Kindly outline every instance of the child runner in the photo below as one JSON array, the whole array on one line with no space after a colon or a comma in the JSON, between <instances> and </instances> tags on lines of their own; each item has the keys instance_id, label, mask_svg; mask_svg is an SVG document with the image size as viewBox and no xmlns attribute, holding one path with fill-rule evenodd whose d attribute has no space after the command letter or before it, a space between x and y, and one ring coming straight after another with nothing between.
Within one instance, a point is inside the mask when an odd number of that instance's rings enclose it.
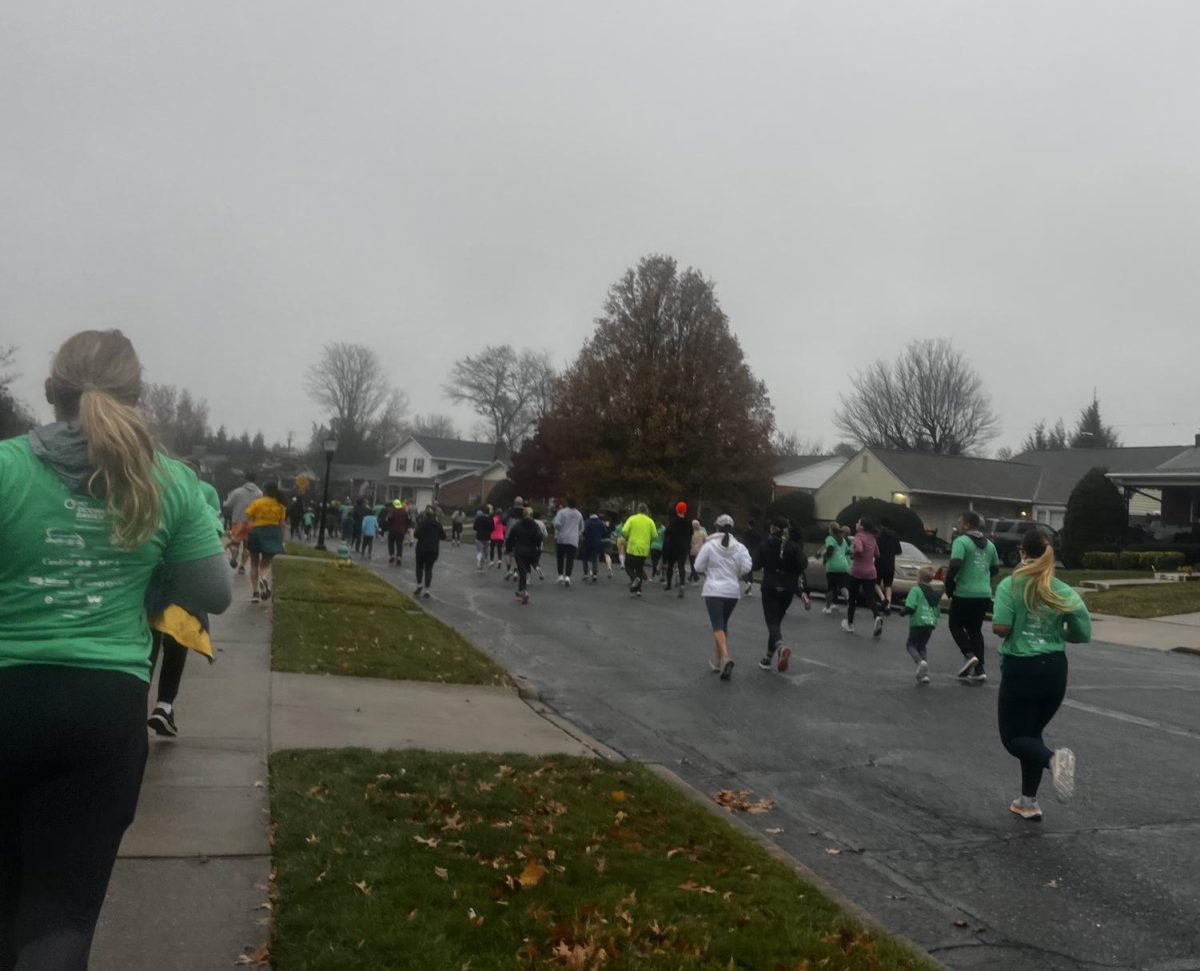
<instances>
[{"instance_id":1,"label":"child runner","mask_svg":"<svg viewBox=\"0 0 1200 971\"><path fill-rule=\"evenodd\" d=\"M918 684L928 684L927 645L940 619L941 594L931 587L935 572L931 566L922 566L918 572L918 584L910 590L901 612L901 616L910 616L909 633L906 649L916 665L916 679Z\"/></svg>"},{"instance_id":2,"label":"child runner","mask_svg":"<svg viewBox=\"0 0 1200 971\"><path fill-rule=\"evenodd\" d=\"M826 603L822 613L831 614L835 611L840 595L841 589L845 586L850 568L847 549L843 541L840 526L836 522L829 524L828 535L824 542L823 555L826 571Z\"/></svg>"},{"instance_id":3,"label":"child runner","mask_svg":"<svg viewBox=\"0 0 1200 971\"><path fill-rule=\"evenodd\" d=\"M799 590L804 567L803 550L788 537L788 520L779 517L770 524L768 538L763 542L759 557L763 572L761 587L763 615L768 629L767 653L759 663L760 670L771 670L775 650L779 651L778 672L787 672L791 651L790 647L782 645L781 624L792 601Z\"/></svg>"},{"instance_id":4,"label":"child runner","mask_svg":"<svg viewBox=\"0 0 1200 971\"><path fill-rule=\"evenodd\" d=\"M1048 749L1041 735L1064 699L1068 673L1065 643L1090 643L1091 617L1080 596L1067 584L1054 576L1054 551L1040 531L1031 530L1022 538L1022 564L997 587L992 631L1004 640L1000 647L1001 681L998 702L999 734L1006 750L1021 762L1021 796L1010 805L1010 811L1029 821L1041 821L1042 813L1036 798L1043 771L1049 768L1059 800L1065 802L1074 794L1076 758L1070 748Z\"/></svg>"},{"instance_id":5,"label":"child runner","mask_svg":"<svg viewBox=\"0 0 1200 971\"><path fill-rule=\"evenodd\" d=\"M217 533L219 523L201 495L195 476L180 463L154 451L153 436L137 406L142 390L141 365L131 344L118 330L78 332L55 355L44 389L56 421L0 443L0 534L5 538L0 567L0 835L0 968L84 970L122 835L134 817L147 756L146 714L151 640L143 599L155 571L166 600L193 612L221 613L230 603L230 579Z\"/></svg>"},{"instance_id":6,"label":"child runner","mask_svg":"<svg viewBox=\"0 0 1200 971\"><path fill-rule=\"evenodd\" d=\"M945 583L947 594L952 597L949 612L949 629L965 660L957 675L976 684L988 680L984 669L985 649L982 627L991 603L993 578L999 573L999 559L994 545L980 532L980 517L973 511L965 511L960 516L960 534L953 542Z\"/></svg>"},{"instance_id":7,"label":"child runner","mask_svg":"<svg viewBox=\"0 0 1200 971\"><path fill-rule=\"evenodd\" d=\"M657 522L655 535L650 544L651 578L652 582L662 582L661 567L663 556L663 547L665 536L665 525Z\"/></svg>"},{"instance_id":8,"label":"child runner","mask_svg":"<svg viewBox=\"0 0 1200 971\"><path fill-rule=\"evenodd\" d=\"M870 607L874 619L873 636L878 637L882 634L883 622L875 589L878 577L876 563L879 548L874 523L866 516L857 522L857 531L853 541L847 616L841 625L844 631L854 634L854 618L857 606L861 603Z\"/></svg>"},{"instance_id":9,"label":"child runner","mask_svg":"<svg viewBox=\"0 0 1200 971\"><path fill-rule=\"evenodd\" d=\"M730 515L722 514L716 521L717 532L706 542L697 559L697 569L706 575L702 593L713 631L715 655L715 661L710 662L711 671L719 672L722 680L730 680L734 664L728 653L727 632L729 621L742 593L741 578L751 570L752 560L746 547L732 537L734 522Z\"/></svg>"},{"instance_id":10,"label":"child runner","mask_svg":"<svg viewBox=\"0 0 1200 971\"><path fill-rule=\"evenodd\" d=\"M372 560L374 540L379 530L379 524L378 517L372 510L368 510L362 521L362 556L368 560Z\"/></svg>"},{"instance_id":11,"label":"child runner","mask_svg":"<svg viewBox=\"0 0 1200 971\"><path fill-rule=\"evenodd\" d=\"M252 590L251 602L256 603L270 598L272 594L271 579L273 558L284 553L284 525L288 513L281 501L278 486L275 482L268 482L264 487L262 496L246 506L245 515L250 524L248 546L250 553L250 578Z\"/></svg>"},{"instance_id":12,"label":"child runner","mask_svg":"<svg viewBox=\"0 0 1200 971\"><path fill-rule=\"evenodd\" d=\"M515 596L521 603L527 605L531 599L527 587L528 579L541 550L543 535L541 529L533 517L533 508L526 508L522 517L510 523L505 541L506 549L515 562L518 584Z\"/></svg>"},{"instance_id":13,"label":"child runner","mask_svg":"<svg viewBox=\"0 0 1200 971\"><path fill-rule=\"evenodd\" d=\"M446 539L445 531L433 506L428 504L414 528L414 539L417 585L414 595L429 599L433 568L438 558L440 550L440 542Z\"/></svg>"},{"instance_id":14,"label":"child runner","mask_svg":"<svg viewBox=\"0 0 1200 971\"><path fill-rule=\"evenodd\" d=\"M308 507L303 515L303 527L305 539L311 539L315 521L315 515L312 509Z\"/></svg>"}]
</instances>

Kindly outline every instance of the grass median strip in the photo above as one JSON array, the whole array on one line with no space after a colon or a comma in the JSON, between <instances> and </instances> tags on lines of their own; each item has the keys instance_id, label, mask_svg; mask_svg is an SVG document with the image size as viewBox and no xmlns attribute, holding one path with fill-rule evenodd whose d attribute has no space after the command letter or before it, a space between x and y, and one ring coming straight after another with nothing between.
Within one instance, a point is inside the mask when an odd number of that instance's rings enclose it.
<instances>
[{"instance_id":1,"label":"grass median strip","mask_svg":"<svg viewBox=\"0 0 1200 971\"><path fill-rule=\"evenodd\" d=\"M1112 589L1085 594L1085 601L1090 611L1094 612L1142 619L1190 613L1200 611L1200 581L1191 581Z\"/></svg>"},{"instance_id":2,"label":"grass median strip","mask_svg":"<svg viewBox=\"0 0 1200 971\"><path fill-rule=\"evenodd\" d=\"M638 765L582 759L333 750L277 753L271 760L271 805L275 822L276 932L272 955L278 971L331 971L351 967L365 971L398 967L402 954L428 969L692 969L923 969L931 967L898 942L861 927L824 895L741 833Z\"/></svg>"},{"instance_id":3,"label":"grass median strip","mask_svg":"<svg viewBox=\"0 0 1200 971\"><path fill-rule=\"evenodd\" d=\"M290 540L285 542L285 551L288 556L315 559L332 559L334 555L333 551L325 550L319 550L304 543L295 542Z\"/></svg>"},{"instance_id":4,"label":"grass median strip","mask_svg":"<svg viewBox=\"0 0 1200 971\"><path fill-rule=\"evenodd\" d=\"M299 559L278 561L275 567L275 600L272 645L272 668L277 671L470 684L504 684L507 680L502 670L451 628L420 609L410 598L361 568L342 569L321 560Z\"/></svg>"}]
</instances>

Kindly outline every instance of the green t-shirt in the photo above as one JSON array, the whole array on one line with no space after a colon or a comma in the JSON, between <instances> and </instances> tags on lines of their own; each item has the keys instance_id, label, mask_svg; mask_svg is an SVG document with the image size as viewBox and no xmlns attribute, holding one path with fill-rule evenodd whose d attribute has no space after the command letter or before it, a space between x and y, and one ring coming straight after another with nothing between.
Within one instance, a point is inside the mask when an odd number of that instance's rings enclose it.
<instances>
[{"instance_id":1,"label":"green t-shirt","mask_svg":"<svg viewBox=\"0 0 1200 971\"><path fill-rule=\"evenodd\" d=\"M964 534L957 537L953 542L950 556L951 560L961 560L962 565L955 578L954 598L992 598L991 576L993 567L999 568L999 559L994 545L989 539L981 549L969 534Z\"/></svg>"},{"instance_id":2,"label":"green t-shirt","mask_svg":"<svg viewBox=\"0 0 1200 971\"><path fill-rule=\"evenodd\" d=\"M850 547L848 543L832 536L827 536L824 544L826 549L831 551L828 555L826 566L827 573L849 573L850 569L849 554Z\"/></svg>"},{"instance_id":3,"label":"green t-shirt","mask_svg":"<svg viewBox=\"0 0 1200 971\"><path fill-rule=\"evenodd\" d=\"M1054 592L1068 601L1072 608L1064 614L1045 607L1031 613L1025 603L1023 593L1028 580L1022 577L1014 583L1013 577L1006 577L996 589L992 623L1009 626L1013 629L1000 646L999 654L1024 657L1065 651L1065 642L1086 643L1091 640L1092 627L1090 615L1081 597L1066 583L1056 578L1051 582Z\"/></svg>"},{"instance_id":4,"label":"green t-shirt","mask_svg":"<svg viewBox=\"0 0 1200 971\"><path fill-rule=\"evenodd\" d=\"M665 527L659 526L655 539L651 543L651 550L654 551L656 550L661 552L663 549L665 534Z\"/></svg>"},{"instance_id":5,"label":"green t-shirt","mask_svg":"<svg viewBox=\"0 0 1200 971\"><path fill-rule=\"evenodd\" d=\"M214 486L204 480L199 480L198 483L201 495L205 502L219 518L221 515L221 502L218 494Z\"/></svg>"},{"instance_id":6,"label":"green t-shirt","mask_svg":"<svg viewBox=\"0 0 1200 971\"><path fill-rule=\"evenodd\" d=\"M204 498L195 475L179 462L162 456L159 477L162 487L162 525L153 538L135 550L124 550L111 546L111 519L102 500L72 493L32 451L27 436L0 442L0 536L4 537L4 555L0 560L0 668L29 664L53 664L121 672L149 681L151 636L145 611L145 592L156 567L221 554L218 519Z\"/></svg>"},{"instance_id":7,"label":"green t-shirt","mask_svg":"<svg viewBox=\"0 0 1200 971\"><path fill-rule=\"evenodd\" d=\"M919 585L913 587L909 592L904 605L906 610L910 613L909 628L933 628L937 626L941 615L940 608L940 602L932 605Z\"/></svg>"}]
</instances>

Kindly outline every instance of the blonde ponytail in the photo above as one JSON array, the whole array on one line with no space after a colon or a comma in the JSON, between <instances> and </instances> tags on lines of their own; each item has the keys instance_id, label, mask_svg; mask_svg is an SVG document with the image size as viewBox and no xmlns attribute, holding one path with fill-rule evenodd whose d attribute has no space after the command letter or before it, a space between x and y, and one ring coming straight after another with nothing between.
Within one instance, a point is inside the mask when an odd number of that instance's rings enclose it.
<instances>
[{"instance_id":1,"label":"blonde ponytail","mask_svg":"<svg viewBox=\"0 0 1200 971\"><path fill-rule=\"evenodd\" d=\"M1026 580L1023 591L1023 597L1027 610L1032 613L1044 606L1058 613L1066 613L1071 611L1073 604L1054 590L1053 585L1055 562L1054 549L1042 540L1040 555L1031 549L1026 549L1026 553L1030 558L1014 570L1012 575L1014 583L1021 578ZM1038 545L1033 543L1023 543L1025 547Z\"/></svg>"},{"instance_id":2,"label":"blonde ponytail","mask_svg":"<svg viewBox=\"0 0 1200 971\"><path fill-rule=\"evenodd\" d=\"M161 487L157 477L157 458L153 437L137 406L141 390L141 367L131 343L120 331L84 331L67 340L55 357L48 388L60 418L77 417L95 470L89 482L89 493L98 495L100 485L113 523L112 543L119 548L133 549L151 540L161 523Z\"/></svg>"}]
</instances>

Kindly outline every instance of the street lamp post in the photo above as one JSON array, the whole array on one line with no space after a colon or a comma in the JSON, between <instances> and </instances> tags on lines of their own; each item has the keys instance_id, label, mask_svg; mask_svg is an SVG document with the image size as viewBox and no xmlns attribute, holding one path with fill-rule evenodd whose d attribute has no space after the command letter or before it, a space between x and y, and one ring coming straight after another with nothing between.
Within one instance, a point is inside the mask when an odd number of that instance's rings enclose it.
<instances>
[{"instance_id":1,"label":"street lamp post","mask_svg":"<svg viewBox=\"0 0 1200 971\"><path fill-rule=\"evenodd\" d=\"M325 551L325 527L329 498L329 489L332 459L336 451L337 445L337 438L329 437L324 440L323 444L326 460L323 493L323 498L320 511L320 519L318 537L316 545L317 550Z\"/></svg>"}]
</instances>

